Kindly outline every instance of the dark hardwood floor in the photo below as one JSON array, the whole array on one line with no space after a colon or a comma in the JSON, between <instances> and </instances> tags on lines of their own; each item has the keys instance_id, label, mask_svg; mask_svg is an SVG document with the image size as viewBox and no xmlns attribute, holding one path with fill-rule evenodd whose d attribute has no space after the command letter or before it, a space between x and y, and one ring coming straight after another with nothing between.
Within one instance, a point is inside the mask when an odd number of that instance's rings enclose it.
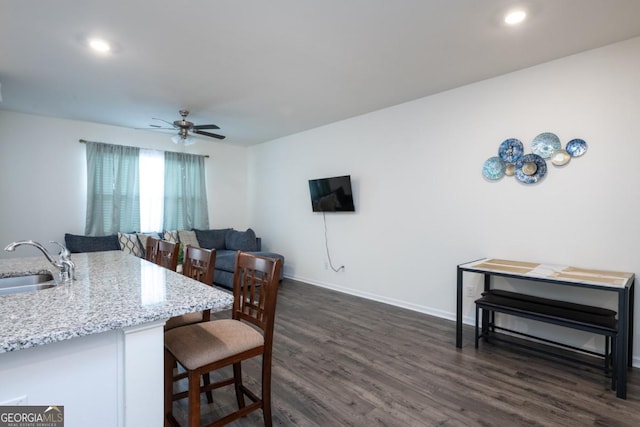
<instances>
[{"instance_id":1,"label":"dark hardwood floor","mask_svg":"<svg viewBox=\"0 0 640 427\"><path fill-rule=\"evenodd\" d=\"M450 321L351 296L295 281L285 279L281 284L277 312L273 367L272 405L274 425L293 426L600 426L640 426L640 375L637 369L629 370L628 400L618 399L610 389L610 380L599 370L583 366L570 366L512 350L504 345L483 344L478 351L473 346L473 327L465 327L463 349L455 348L455 323ZM233 387L214 391L214 404L208 405L202 395L204 422L219 417L223 411L235 408ZM259 373L259 360L244 366L246 383L254 385ZM232 426L262 426L262 411L257 411ZM184 423L185 400L174 404L177 419ZM217 316L229 317L228 311Z\"/></svg>"}]
</instances>

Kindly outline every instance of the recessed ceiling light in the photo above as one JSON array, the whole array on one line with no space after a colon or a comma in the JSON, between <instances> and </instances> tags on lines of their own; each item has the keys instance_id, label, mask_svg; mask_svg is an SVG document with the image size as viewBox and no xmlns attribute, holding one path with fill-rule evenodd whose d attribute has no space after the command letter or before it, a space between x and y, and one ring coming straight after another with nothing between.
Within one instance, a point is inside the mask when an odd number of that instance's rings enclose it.
<instances>
[{"instance_id":1,"label":"recessed ceiling light","mask_svg":"<svg viewBox=\"0 0 640 427\"><path fill-rule=\"evenodd\" d=\"M111 51L111 46L109 42L105 40L96 38L90 38L88 41L88 45L95 51L101 53L107 53Z\"/></svg>"},{"instance_id":2,"label":"recessed ceiling light","mask_svg":"<svg viewBox=\"0 0 640 427\"><path fill-rule=\"evenodd\" d=\"M509 13L505 15L504 20L504 22L508 25L516 25L524 21L525 20L527 15L525 11L521 10L517 10Z\"/></svg>"}]
</instances>

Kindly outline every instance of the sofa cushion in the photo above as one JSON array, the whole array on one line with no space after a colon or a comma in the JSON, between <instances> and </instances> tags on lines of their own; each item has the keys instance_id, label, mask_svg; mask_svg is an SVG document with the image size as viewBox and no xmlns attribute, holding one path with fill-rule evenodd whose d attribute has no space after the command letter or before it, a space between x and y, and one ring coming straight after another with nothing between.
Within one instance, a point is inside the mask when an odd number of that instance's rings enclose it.
<instances>
[{"instance_id":1,"label":"sofa cushion","mask_svg":"<svg viewBox=\"0 0 640 427\"><path fill-rule=\"evenodd\" d=\"M228 231L233 230L230 228L225 229L221 229L203 230L194 229L197 239L199 243L200 247L208 249L225 249L225 236Z\"/></svg>"},{"instance_id":2,"label":"sofa cushion","mask_svg":"<svg viewBox=\"0 0 640 427\"><path fill-rule=\"evenodd\" d=\"M143 249L141 248L137 237L135 233L124 233L118 232L118 239L120 246L120 248L123 252L134 255L138 257L143 257L144 253Z\"/></svg>"},{"instance_id":3,"label":"sofa cushion","mask_svg":"<svg viewBox=\"0 0 640 427\"><path fill-rule=\"evenodd\" d=\"M235 267L236 251L232 250L216 250L215 270L220 270L234 273Z\"/></svg>"},{"instance_id":4,"label":"sofa cushion","mask_svg":"<svg viewBox=\"0 0 640 427\"><path fill-rule=\"evenodd\" d=\"M257 245L255 232L250 228L245 231L230 230L226 233L225 240L225 248L228 250L253 251L257 251Z\"/></svg>"},{"instance_id":5,"label":"sofa cushion","mask_svg":"<svg viewBox=\"0 0 640 427\"><path fill-rule=\"evenodd\" d=\"M193 247L200 247L198 240L194 231L182 230L178 230L178 234L179 240L182 245L186 247L188 245L192 246Z\"/></svg>"},{"instance_id":6,"label":"sofa cushion","mask_svg":"<svg viewBox=\"0 0 640 427\"><path fill-rule=\"evenodd\" d=\"M65 236L65 243L69 251L73 253L106 251L113 250L120 250L120 245L117 234L105 236L91 236L75 235L66 233Z\"/></svg>"},{"instance_id":7,"label":"sofa cushion","mask_svg":"<svg viewBox=\"0 0 640 427\"><path fill-rule=\"evenodd\" d=\"M216 255L215 270L221 270L230 272L234 272L235 268L235 262L237 251L227 250L217 250ZM285 259L283 255L277 253L261 251L256 252L249 252L254 255L277 259L281 260L283 267ZM281 278L282 276L283 270L281 267Z\"/></svg>"}]
</instances>

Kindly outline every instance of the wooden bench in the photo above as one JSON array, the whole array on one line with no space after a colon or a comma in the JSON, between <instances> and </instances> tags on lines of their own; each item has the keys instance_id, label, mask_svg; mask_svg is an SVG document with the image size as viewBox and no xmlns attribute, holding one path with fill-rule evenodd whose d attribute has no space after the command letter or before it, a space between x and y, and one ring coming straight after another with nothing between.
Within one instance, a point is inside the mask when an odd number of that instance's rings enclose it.
<instances>
[{"instance_id":1,"label":"wooden bench","mask_svg":"<svg viewBox=\"0 0 640 427\"><path fill-rule=\"evenodd\" d=\"M608 373L613 360L610 349L615 347L615 337L617 333L617 320L615 311L603 308L532 296L508 291L493 289L483 293L481 298L475 301L476 307L475 332L475 345L476 349L481 338L488 339L496 329L507 331L513 334L523 336L571 350L602 357L604 372ZM605 343L604 354L575 347L565 344L497 326L495 322L495 316L496 312L585 331L605 336ZM480 334L478 320L481 310L485 311L490 315L483 318L482 330ZM557 357L557 354L535 347L525 345L527 348ZM585 362L572 357L574 361ZM612 388L616 379L612 378Z\"/></svg>"}]
</instances>

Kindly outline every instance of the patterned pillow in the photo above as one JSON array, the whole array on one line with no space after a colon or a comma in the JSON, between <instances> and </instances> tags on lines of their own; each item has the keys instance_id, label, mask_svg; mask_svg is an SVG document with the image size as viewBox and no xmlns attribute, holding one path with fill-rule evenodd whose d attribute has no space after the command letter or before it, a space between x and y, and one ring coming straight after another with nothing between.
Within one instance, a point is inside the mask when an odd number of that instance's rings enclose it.
<instances>
[{"instance_id":1,"label":"patterned pillow","mask_svg":"<svg viewBox=\"0 0 640 427\"><path fill-rule=\"evenodd\" d=\"M180 242L178 232L177 230L169 231L170 230L166 230L163 232L162 239L166 240L172 243L178 243Z\"/></svg>"},{"instance_id":2,"label":"patterned pillow","mask_svg":"<svg viewBox=\"0 0 640 427\"><path fill-rule=\"evenodd\" d=\"M140 246L138 239L135 233L124 233L118 232L118 240L120 245L120 249L125 253L132 254L138 257L143 257L144 252Z\"/></svg>"},{"instance_id":3,"label":"patterned pillow","mask_svg":"<svg viewBox=\"0 0 640 427\"><path fill-rule=\"evenodd\" d=\"M157 239L161 238L159 233L136 233L140 247L144 253L146 249L145 249L147 245L147 240L149 237L153 237L153 238Z\"/></svg>"},{"instance_id":4,"label":"patterned pillow","mask_svg":"<svg viewBox=\"0 0 640 427\"><path fill-rule=\"evenodd\" d=\"M190 245L194 247L200 247L198 240L194 231L183 230L179 230L178 233L180 243L182 243L184 247L185 246Z\"/></svg>"}]
</instances>

